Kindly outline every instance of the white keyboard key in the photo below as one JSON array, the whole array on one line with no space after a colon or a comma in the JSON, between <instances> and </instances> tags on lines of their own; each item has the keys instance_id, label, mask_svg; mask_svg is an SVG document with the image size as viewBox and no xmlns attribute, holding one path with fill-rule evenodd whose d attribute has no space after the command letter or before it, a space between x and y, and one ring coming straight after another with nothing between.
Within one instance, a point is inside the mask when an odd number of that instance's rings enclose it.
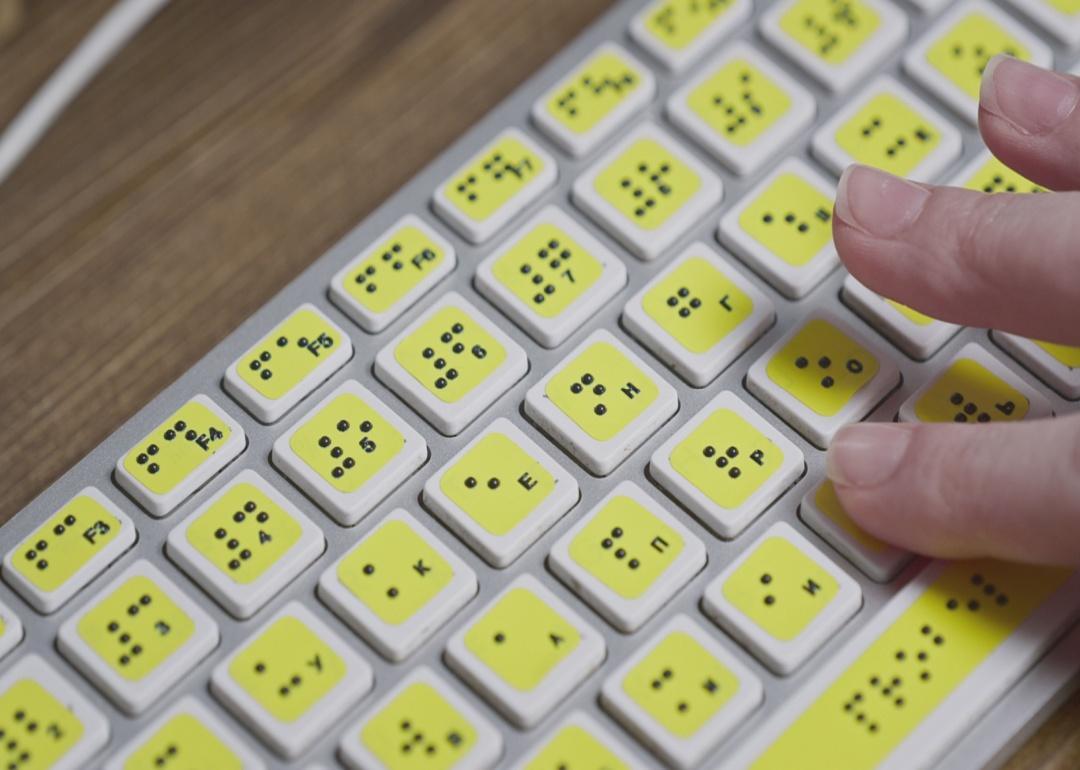
<instances>
[{"instance_id":1,"label":"white keyboard key","mask_svg":"<svg viewBox=\"0 0 1080 770\"><path fill-rule=\"evenodd\" d=\"M826 480L808 490L799 507L799 518L870 578L878 582L889 582L913 558L911 553L883 542L859 528L843 509L831 481Z\"/></svg>"},{"instance_id":2,"label":"white keyboard key","mask_svg":"<svg viewBox=\"0 0 1080 770\"><path fill-rule=\"evenodd\" d=\"M634 129L609 149L573 183L572 196L574 203L607 230L634 254L644 260L655 259L720 202L723 188L718 177L654 123L647 122Z\"/></svg>"},{"instance_id":3,"label":"white keyboard key","mask_svg":"<svg viewBox=\"0 0 1080 770\"><path fill-rule=\"evenodd\" d=\"M594 768L598 770L643 770L643 766L637 757L594 718L584 711L574 711L558 727L552 730L526 754L525 758L513 766L513 770L548 770L575 767L565 763L567 757L581 763L583 768Z\"/></svg>"},{"instance_id":4,"label":"white keyboard key","mask_svg":"<svg viewBox=\"0 0 1080 770\"><path fill-rule=\"evenodd\" d=\"M841 295L844 302L873 327L910 357L920 361L926 360L944 346L962 327L930 317L899 303L885 298L870 290L851 275L846 275Z\"/></svg>"},{"instance_id":5,"label":"white keyboard key","mask_svg":"<svg viewBox=\"0 0 1080 770\"><path fill-rule=\"evenodd\" d=\"M399 220L335 275L330 284L330 299L364 330L373 334L383 330L426 294L457 266L456 253L452 244L421 218L410 213Z\"/></svg>"},{"instance_id":6,"label":"white keyboard key","mask_svg":"<svg viewBox=\"0 0 1080 770\"><path fill-rule=\"evenodd\" d=\"M341 618L383 656L394 662L404 660L476 595L478 587L475 573L431 532L403 509L396 509L322 573L318 586L318 596Z\"/></svg>"},{"instance_id":7,"label":"white keyboard key","mask_svg":"<svg viewBox=\"0 0 1080 770\"><path fill-rule=\"evenodd\" d=\"M707 614L754 653L770 669L782 676L791 673L827 642L858 610L862 602L861 590L855 581L785 522L773 525L706 587L702 606Z\"/></svg>"},{"instance_id":8,"label":"white keyboard key","mask_svg":"<svg viewBox=\"0 0 1080 770\"><path fill-rule=\"evenodd\" d=\"M875 345L856 333L850 324L829 312L816 311L780 340L752 365L746 377L746 387L818 448L826 448L838 429L845 424L863 419L901 383L901 374L895 363Z\"/></svg>"},{"instance_id":9,"label":"white keyboard key","mask_svg":"<svg viewBox=\"0 0 1080 770\"><path fill-rule=\"evenodd\" d=\"M298 601L287 604L214 668L210 682L211 691L239 719L279 755L290 760L303 753L372 688L373 680L371 667L322 621Z\"/></svg>"},{"instance_id":10,"label":"white keyboard key","mask_svg":"<svg viewBox=\"0 0 1080 770\"><path fill-rule=\"evenodd\" d=\"M732 392L723 391L657 449L649 462L649 472L668 493L685 506L713 532L727 540L735 537L798 480L804 472L805 462L802 452Z\"/></svg>"},{"instance_id":11,"label":"white keyboard key","mask_svg":"<svg viewBox=\"0 0 1080 770\"><path fill-rule=\"evenodd\" d=\"M786 297L797 300L806 295L840 264L832 239L833 207L836 185L797 157L785 161L752 189L721 219L717 237L736 255Z\"/></svg>"},{"instance_id":12,"label":"white keyboard key","mask_svg":"<svg viewBox=\"0 0 1080 770\"><path fill-rule=\"evenodd\" d=\"M1053 412L1049 401L1025 380L991 354L981 345L971 342L960 349L947 366L913 393L900 407L899 420L910 422L936 422L981 423L1038 419L1052 416Z\"/></svg>"},{"instance_id":13,"label":"white keyboard key","mask_svg":"<svg viewBox=\"0 0 1080 770\"><path fill-rule=\"evenodd\" d=\"M439 676L426 666L411 672L346 732L341 741L338 755L350 770L412 770L430 765L455 770L490 770L502 755L503 740L498 730ZM418 759L420 753L433 760Z\"/></svg>"},{"instance_id":14,"label":"white keyboard key","mask_svg":"<svg viewBox=\"0 0 1080 770\"><path fill-rule=\"evenodd\" d=\"M438 187L433 196L433 209L471 243L478 244L487 240L556 183L558 175L556 160L520 129L510 128L500 133L485 147L460 167Z\"/></svg>"},{"instance_id":15,"label":"white keyboard key","mask_svg":"<svg viewBox=\"0 0 1080 770\"><path fill-rule=\"evenodd\" d=\"M776 314L772 303L763 292L703 243L697 242L687 247L674 261L647 284L625 305L621 320L627 330L679 376L695 387L703 387L713 380L758 339L775 321Z\"/></svg>"},{"instance_id":16,"label":"white keyboard key","mask_svg":"<svg viewBox=\"0 0 1080 770\"><path fill-rule=\"evenodd\" d=\"M166 544L166 553L205 591L236 618L248 618L285 588L326 549L326 541L321 530L295 506L253 470L247 469L242 472L170 532Z\"/></svg>"},{"instance_id":17,"label":"white keyboard key","mask_svg":"<svg viewBox=\"0 0 1080 770\"><path fill-rule=\"evenodd\" d=\"M556 575L618 630L629 634L642 626L704 567L707 559L704 543L633 482L623 481L553 545L547 564Z\"/></svg>"},{"instance_id":18,"label":"white keyboard key","mask_svg":"<svg viewBox=\"0 0 1080 770\"><path fill-rule=\"evenodd\" d=\"M969 0L952 8L913 46L909 48L904 58L904 70L923 86L947 104L971 124L977 124L980 87L985 66L996 54L1004 54L1046 67L1052 64L1052 53L1048 46L1005 13L984 0Z\"/></svg>"},{"instance_id":19,"label":"white keyboard key","mask_svg":"<svg viewBox=\"0 0 1080 770\"><path fill-rule=\"evenodd\" d=\"M206 395L196 395L180 407L116 463L115 478L118 484L152 516L164 517L243 452L247 441L242 427Z\"/></svg>"},{"instance_id":20,"label":"white keyboard key","mask_svg":"<svg viewBox=\"0 0 1080 770\"><path fill-rule=\"evenodd\" d=\"M579 157L587 154L651 102L656 92L655 78L648 68L619 45L610 42L602 44L573 71L539 98L532 107L532 119L552 140L572 156Z\"/></svg>"},{"instance_id":21,"label":"white keyboard key","mask_svg":"<svg viewBox=\"0 0 1080 770\"><path fill-rule=\"evenodd\" d=\"M1080 5L1070 0L1006 0L1012 7L1029 18L1043 30L1070 48L1076 48L1080 43Z\"/></svg>"},{"instance_id":22,"label":"white keyboard key","mask_svg":"<svg viewBox=\"0 0 1080 770\"><path fill-rule=\"evenodd\" d=\"M125 714L138 715L164 695L217 646L219 638L218 626L201 607L184 593L154 565L144 559L134 562L61 626L57 636L57 646L61 653L112 700Z\"/></svg>"},{"instance_id":23,"label":"white keyboard key","mask_svg":"<svg viewBox=\"0 0 1080 770\"><path fill-rule=\"evenodd\" d=\"M560 443L564 449L594 475L608 475L678 410L678 398L675 390L607 330L596 331L580 343L567 357L528 391L524 405L526 415Z\"/></svg>"},{"instance_id":24,"label":"white keyboard key","mask_svg":"<svg viewBox=\"0 0 1080 770\"><path fill-rule=\"evenodd\" d=\"M5 768L13 770L78 770L85 767L108 742L110 730L108 721L77 689L72 686L38 655L29 654L0 674L0 732L4 737Z\"/></svg>"},{"instance_id":25,"label":"white keyboard key","mask_svg":"<svg viewBox=\"0 0 1080 770\"><path fill-rule=\"evenodd\" d=\"M356 380L347 380L328 395L274 443L271 461L338 523L348 527L356 524L380 502L426 462L428 454L426 443L420 435Z\"/></svg>"},{"instance_id":26,"label":"white keyboard key","mask_svg":"<svg viewBox=\"0 0 1080 770\"><path fill-rule=\"evenodd\" d=\"M902 589L843 646L811 673L807 682L774 706L748 739L723 758L722 770L785 770L802 765L810 755L820 767L842 767L846 770L892 770L936 766L941 756L1017 683L1061 634L1072 626L1080 608L1080 578L1069 570L980 560L932 563Z\"/></svg>"},{"instance_id":27,"label":"white keyboard key","mask_svg":"<svg viewBox=\"0 0 1080 770\"><path fill-rule=\"evenodd\" d=\"M226 370L223 382L224 389L261 423L274 423L309 395L352 357L353 349L349 336L313 305L305 303L279 324L258 343L239 358Z\"/></svg>"},{"instance_id":28,"label":"white keyboard key","mask_svg":"<svg viewBox=\"0 0 1080 770\"><path fill-rule=\"evenodd\" d=\"M518 577L448 640L445 655L449 667L487 699L516 726L527 729L535 725L562 701L605 660L605 644L601 635L533 576L526 574Z\"/></svg>"},{"instance_id":29,"label":"white keyboard key","mask_svg":"<svg viewBox=\"0 0 1080 770\"><path fill-rule=\"evenodd\" d=\"M890 76L882 75L852 99L815 133L812 140L812 151L816 158L838 176L851 164L858 163L878 168L893 174L925 182L933 181L961 156L962 145L960 133L945 117Z\"/></svg>"},{"instance_id":30,"label":"white keyboard key","mask_svg":"<svg viewBox=\"0 0 1080 770\"><path fill-rule=\"evenodd\" d=\"M0 661L17 646L22 639L24 633L23 626L18 616L6 604L0 603Z\"/></svg>"},{"instance_id":31,"label":"white keyboard key","mask_svg":"<svg viewBox=\"0 0 1080 770\"><path fill-rule=\"evenodd\" d=\"M833 93L846 91L862 78L906 39L909 24L905 14L886 0L784 0L775 4L762 16L759 27L762 36Z\"/></svg>"},{"instance_id":32,"label":"white keyboard key","mask_svg":"<svg viewBox=\"0 0 1080 770\"><path fill-rule=\"evenodd\" d=\"M439 431L448 436L457 435L528 372L528 362L525 352L514 340L457 293L449 292L403 330L377 354L374 369L376 376Z\"/></svg>"},{"instance_id":33,"label":"white keyboard key","mask_svg":"<svg viewBox=\"0 0 1080 770\"><path fill-rule=\"evenodd\" d=\"M982 150L949 181L949 185L987 193L1040 193L1049 191L1045 187L1035 184L1004 164L988 151Z\"/></svg>"},{"instance_id":34,"label":"white keyboard key","mask_svg":"<svg viewBox=\"0 0 1080 770\"><path fill-rule=\"evenodd\" d=\"M800 84L749 44L739 42L725 48L724 52L705 66L700 73L676 91L667 102L667 112L674 123L740 177L751 174L802 135L813 119L816 111L814 99Z\"/></svg>"},{"instance_id":35,"label":"white keyboard key","mask_svg":"<svg viewBox=\"0 0 1080 770\"><path fill-rule=\"evenodd\" d=\"M1055 344L1038 341L994 330L991 334L992 339L1011 356L1032 372L1041 380L1064 397L1071 400L1080 399L1080 347Z\"/></svg>"},{"instance_id":36,"label":"white keyboard key","mask_svg":"<svg viewBox=\"0 0 1080 770\"><path fill-rule=\"evenodd\" d=\"M499 568L508 566L578 502L581 491L575 478L508 419L498 418L425 483L422 496L423 504L488 563Z\"/></svg>"},{"instance_id":37,"label":"white keyboard key","mask_svg":"<svg viewBox=\"0 0 1080 770\"><path fill-rule=\"evenodd\" d=\"M602 686L600 703L667 764L677 768L695 767L762 702L763 686L754 675L697 623L685 615L676 615L615 670Z\"/></svg>"},{"instance_id":38,"label":"white keyboard key","mask_svg":"<svg viewBox=\"0 0 1080 770\"><path fill-rule=\"evenodd\" d=\"M750 17L754 8L751 0L653 0L632 19L629 31L635 42L645 49L671 72L679 73L712 49L725 37Z\"/></svg>"},{"instance_id":39,"label":"white keyboard key","mask_svg":"<svg viewBox=\"0 0 1080 770\"><path fill-rule=\"evenodd\" d=\"M104 770L149 770L153 768L169 769L175 767L211 770L263 770L265 765L244 742L200 701L194 697L186 696L156 719L114 756Z\"/></svg>"},{"instance_id":40,"label":"white keyboard key","mask_svg":"<svg viewBox=\"0 0 1080 770\"><path fill-rule=\"evenodd\" d=\"M136 541L136 530L130 518L96 488L85 487L5 555L3 566L3 577L36 611L47 614L57 610L100 574Z\"/></svg>"},{"instance_id":41,"label":"white keyboard key","mask_svg":"<svg viewBox=\"0 0 1080 770\"><path fill-rule=\"evenodd\" d=\"M475 284L481 293L541 345L551 348L560 344L590 318L627 284L627 272L624 263L572 218L556 206L548 206L512 235L503 246L478 265Z\"/></svg>"}]
</instances>

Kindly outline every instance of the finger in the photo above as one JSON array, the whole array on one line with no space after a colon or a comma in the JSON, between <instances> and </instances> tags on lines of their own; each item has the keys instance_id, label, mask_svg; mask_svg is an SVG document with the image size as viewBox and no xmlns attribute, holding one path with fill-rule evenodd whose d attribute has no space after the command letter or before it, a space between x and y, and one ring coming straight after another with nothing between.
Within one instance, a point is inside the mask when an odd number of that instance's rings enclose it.
<instances>
[{"instance_id":1,"label":"finger","mask_svg":"<svg viewBox=\"0 0 1080 770\"><path fill-rule=\"evenodd\" d=\"M862 165L846 169L838 186L833 232L838 253L850 272L872 290L940 319L971 326L996 328L1060 344L1080 344L1080 215L1080 192L1036 195L989 194L913 183Z\"/></svg>"},{"instance_id":2,"label":"finger","mask_svg":"<svg viewBox=\"0 0 1080 770\"><path fill-rule=\"evenodd\" d=\"M842 428L828 451L827 472L847 513L865 530L887 541L926 555L954 558L987 556L1023 562L1080 565L1080 415L1051 420L971 426L922 424L862 423Z\"/></svg>"},{"instance_id":3,"label":"finger","mask_svg":"<svg viewBox=\"0 0 1080 770\"><path fill-rule=\"evenodd\" d=\"M1010 57L1000 55L991 60L984 72L980 97L979 126L986 145L1003 162L1031 180L1055 190L1080 190L1080 88L1080 78L1046 70Z\"/></svg>"}]
</instances>

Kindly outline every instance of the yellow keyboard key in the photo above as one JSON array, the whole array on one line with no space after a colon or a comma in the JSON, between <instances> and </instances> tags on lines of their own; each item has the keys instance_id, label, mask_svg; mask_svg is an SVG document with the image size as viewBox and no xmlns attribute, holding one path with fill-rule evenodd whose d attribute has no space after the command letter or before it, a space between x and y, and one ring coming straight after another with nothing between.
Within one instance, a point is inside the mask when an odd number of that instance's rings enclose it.
<instances>
[{"instance_id":1,"label":"yellow keyboard key","mask_svg":"<svg viewBox=\"0 0 1080 770\"><path fill-rule=\"evenodd\" d=\"M638 765L632 754L592 717L584 712L574 712L521 762L514 766L514 770L549 770L562 767L567 769L580 767L590 770L631 770Z\"/></svg>"},{"instance_id":2,"label":"yellow keyboard key","mask_svg":"<svg viewBox=\"0 0 1080 770\"><path fill-rule=\"evenodd\" d=\"M502 753L502 738L492 725L430 669L422 667L415 670L347 731L341 742L339 755L351 770L450 770L454 768L474 768L481 770L492 768Z\"/></svg>"},{"instance_id":3,"label":"yellow keyboard key","mask_svg":"<svg viewBox=\"0 0 1080 770\"><path fill-rule=\"evenodd\" d=\"M634 114L649 104L656 91L655 79L649 69L620 46L606 42L562 81L541 97L533 106L532 115L534 121L563 149L577 157L587 154Z\"/></svg>"},{"instance_id":4,"label":"yellow keyboard key","mask_svg":"<svg viewBox=\"0 0 1080 770\"><path fill-rule=\"evenodd\" d=\"M616 628L628 633L636 630L705 565L705 549L701 541L632 482L622 482L553 545L548 564L553 571Z\"/></svg>"},{"instance_id":5,"label":"yellow keyboard key","mask_svg":"<svg viewBox=\"0 0 1080 770\"><path fill-rule=\"evenodd\" d=\"M1080 0L1008 0L1009 4L1018 12L1024 14L1042 30L1063 43L1071 50L1080 44Z\"/></svg>"},{"instance_id":6,"label":"yellow keyboard key","mask_svg":"<svg viewBox=\"0 0 1080 770\"><path fill-rule=\"evenodd\" d=\"M265 423L276 422L348 361L352 355L352 345L347 335L313 305L305 304L295 311L234 363L226 372L223 383L227 391L258 420Z\"/></svg>"},{"instance_id":7,"label":"yellow keyboard key","mask_svg":"<svg viewBox=\"0 0 1080 770\"><path fill-rule=\"evenodd\" d=\"M1036 193L1047 192L1046 188L1031 182L996 158L987 151L979 155L954 178L953 185L985 193Z\"/></svg>"},{"instance_id":8,"label":"yellow keyboard key","mask_svg":"<svg viewBox=\"0 0 1080 770\"><path fill-rule=\"evenodd\" d=\"M402 660L410 654L477 593L476 574L405 510L396 509L323 574L319 583L319 596L338 614L385 657L395 661Z\"/></svg>"},{"instance_id":9,"label":"yellow keyboard key","mask_svg":"<svg viewBox=\"0 0 1080 770\"><path fill-rule=\"evenodd\" d=\"M624 661L604 683L601 690L601 704L662 758L667 766L682 768L695 767L754 710L762 698L761 684L754 675L696 623L685 615L676 615Z\"/></svg>"},{"instance_id":10,"label":"yellow keyboard key","mask_svg":"<svg viewBox=\"0 0 1080 770\"><path fill-rule=\"evenodd\" d=\"M427 455L426 443L415 431L358 382L349 379L327 396L274 443L272 461L339 523L349 527L362 519L374 506L425 462Z\"/></svg>"},{"instance_id":11,"label":"yellow keyboard key","mask_svg":"<svg viewBox=\"0 0 1080 770\"><path fill-rule=\"evenodd\" d=\"M556 182L557 166L553 158L518 129L507 129L467 162L435 191L434 209L472 243L479 243L486 240Z\"/></svg>"},{"instance_id":12,"label":"yellow keyboard key","mask_svg":"<svg viewBox=\"0 0 1080 770\"><path fill-rule=\"evenodd\" d=\"M275 596L320 555L325 547L325 539L317 526L254 471L246 469L170 533L166 545L166 552L214 598L236 617L248 618Z\"/></svg>"},{"instance_id":13,"label":"yellow keyboard key","mask_svg":"<svg viewBox=\"0 0 1080 770\"><path fill-rule=\"evenodd\" d=\"M332 300L368 333L380 332L455 268L457 256L452 245L418 216L410 214L401 219L338 273L331 281L330 294Z\"/></svg>"},{"instance_id":14,"label":"yellow keyboard key","mask_svg":"<svg viewBox=\"0 0 1080 770\"><path fill-rule=\"evenodd\" d=\"M116 465L116 481L152 515L158 517L166 515L237 457L245 448L246 438L242 428L208 397L199 394L183 405L130 450Z\"/></svg>"},{"instance_id":15,"label":"yellow keyboard key","mask_svg":"<svg viewBox=\"0 0 1080 770\"><path fill-rule=\"evenodd\" d=\"M0 661L19 644L23 637L23 626L17 615L4 604L0 602Z\"/></svg>"},{"instance_id":16,"label":"yellow keyboard key","mask_svg":"<svg viewBox=\"0 0 1080 770\"><path fill-rule=\"evenodd\" d=\"M1064 397L1071 400L1080 399L1080 346L1069 346L1034 340L1000 332L995 330L991 334L995 342L1040 379Z\"/></svg>"},{"instance_id":17,"label":"yellow keyboard key","mask_svg":"<svg viewBox=\"0 0 1080 770\"><path fill-rule=\"evenodd\" d=\"M38 612L49 613L55 611L98 575L135 542L136 532L131 520L113 503L94 487L86 487L5 555L3 570L6 578Z\"/></svg>"},{"instance_id":18,"label":"yellow keyboard key","mask_svg":"<svg viewBox=\"0 0 1080 770\"><path fill-rule=\"evenodd\" d=\"M144 559L134 563L101 590L99 594L61 626L57 640L59 650L127 714L139 714L162 696L217 645L219 637L216 623L157 568Z\"/></svg>"},{"instance_id":19,"label":"yellow keyboard key","mask_svg":"<svg viewBox=\"0 0 1080 770\"><path fill-rule=\"evenodd\" d=\"M246 641L216 666L211 677L211 689L216 696L282 757L290 759L302 753L371 688L373 680L370 666L307 608L295 601L284 606Z\"/></svg>"},{"instance_id":20,"label":"yellow keyboard key","mask_svg":"<svg viewBox=\"0 0 1080 770\"><path fill-rule=\"evenodd\" d=\"M447 663L516 725L525 728L535 725L589 675L604 660L605 646L601 636L532 575L523 575L496 597L447 643L446 656Z\"/></svg>"},{"instance_id":21,"label":"yellow keyboard key","mask_svg":"<svg viewBox=\"0 0 1080 770\"><path fill-rule=\"evenodd\" d=\"M719 41L752 14L752 3L746 0L654 0L635 16L630 25L630 32L635 41L672 72L681 71L714 47Z\"/></svg>"},{"instance_id":22,"label":"yellow keyboard key","mask_svg":"<svg viewBox=\"0 0 1080 770\"><path fill-rule=\"evenodd\" d=\"M877 294L848 274L843 280L842 300L865 320L909 356L920 361L926 360L935 353L962 328L957 325L935 319L897 302Z\"/></svg>"}]
</instances>

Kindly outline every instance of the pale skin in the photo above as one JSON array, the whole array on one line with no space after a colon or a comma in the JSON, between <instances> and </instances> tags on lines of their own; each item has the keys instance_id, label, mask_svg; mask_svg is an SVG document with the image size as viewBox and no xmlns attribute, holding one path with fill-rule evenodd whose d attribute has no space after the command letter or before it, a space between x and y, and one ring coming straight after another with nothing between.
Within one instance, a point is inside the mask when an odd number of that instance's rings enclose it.
<instances>
[{"instance_id":1,"label":"pale skin","mask_svg":"<svg viewBox=\"0 0 1080 770\"><path fill-rule=\"evenodd\" d=\"M842 261L854 276L877 292L937 318L969 326L995 328L1050 342L1080 346L1080 78L1052 72L999 56L985 70L980 99L979 128L987 147L1009 167L1055 192L1037 195L989 194L909 182L859 165L849 168L840 180L834 218L834 239ZM1033 563L1080 565L1080 413L1047 420L985 425L865 423L844 427L834 440L827 457L828 473L847 512L869 533L918 553L951 558L986 556Z\"/></svg>"}]
</instances>

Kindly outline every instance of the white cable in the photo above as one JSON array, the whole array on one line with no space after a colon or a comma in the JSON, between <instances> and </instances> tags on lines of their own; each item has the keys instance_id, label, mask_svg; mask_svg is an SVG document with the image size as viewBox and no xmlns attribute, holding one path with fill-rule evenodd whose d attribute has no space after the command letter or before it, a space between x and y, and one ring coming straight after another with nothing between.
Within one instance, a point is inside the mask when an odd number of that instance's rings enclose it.
<instances>
[{"instance_id":1,"label":"white cable","mask_svg":"<svg viewBox=\"0 0 1080 770\"><path fill-rule=\"evenodd\" d=\"M108 62L169 0L120 0L97 24L18 114L0 136L0 185L9 176L66 107Z\"/></svg>"}]
</instances>

